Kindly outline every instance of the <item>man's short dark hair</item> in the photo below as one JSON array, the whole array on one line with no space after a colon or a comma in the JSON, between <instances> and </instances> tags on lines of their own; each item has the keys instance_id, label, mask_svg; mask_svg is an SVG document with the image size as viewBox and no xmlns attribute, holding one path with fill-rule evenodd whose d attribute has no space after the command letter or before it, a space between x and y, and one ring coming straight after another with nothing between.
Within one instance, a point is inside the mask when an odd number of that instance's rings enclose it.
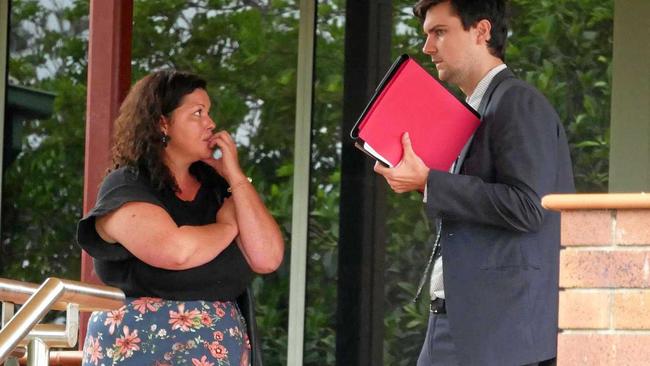
<instances>
[{"instance_id":1,"label":"man's short dark hair","mask_svg":"<svg viewBox=\"0 0 650 366\"><path fill-rule=\"evenodd\" d=\"M423 21L426 17L427 11L432 7L441 3L449 2L454 12L458 15L465 30L475 25L481 20L485 19L491 22L491 38L488 42L488 47L492 55L505 61L505 50L507 34L506 0L419 0L413 8L414 15Z\"/></svg>"}]
</instances>

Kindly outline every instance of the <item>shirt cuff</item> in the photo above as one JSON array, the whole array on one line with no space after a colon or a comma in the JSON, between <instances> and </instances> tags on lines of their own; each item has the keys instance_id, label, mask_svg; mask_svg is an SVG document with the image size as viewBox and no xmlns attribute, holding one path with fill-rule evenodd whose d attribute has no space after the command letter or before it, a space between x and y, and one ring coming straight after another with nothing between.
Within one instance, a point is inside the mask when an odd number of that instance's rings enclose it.
<instances>
[{"instance_id":1,"label":"shirt cuff","mask_svg":"<svg viewBox=\"0 0 650 366\"><path fill-rule=\"evenodd\" d=\"M427 191L428 183L429 182L425 183L425 186L423 194L423 198L422 202L425 203L427 203Z\"/></svg>"}]
</instances>

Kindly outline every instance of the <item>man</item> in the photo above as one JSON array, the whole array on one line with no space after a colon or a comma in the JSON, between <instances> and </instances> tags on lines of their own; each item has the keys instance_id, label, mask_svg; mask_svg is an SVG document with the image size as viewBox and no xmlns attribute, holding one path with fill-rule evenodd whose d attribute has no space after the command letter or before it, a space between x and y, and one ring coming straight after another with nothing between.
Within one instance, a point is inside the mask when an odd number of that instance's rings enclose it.
<instances>
[{"instance_id":1,"label":"man","mask_svg":"<svg viewBox=\"0 0 650 366\"><path fill-rule=\"evenodd\" d=\"M551 365L556 355L559 255L559 214L543 210L540 199L549 193L574 191L572 169L566 137L556 112L543 96L531 86L516 78L503 62L507 31L504 0L419 0L413 11L422 21L426 40L423 50L435 65L440 79L459 87L466 96L468 104L482 115L480 125L449 173L429 170L412 150L408 135L403 136L404 157L398 166L391 169L375 164L375 171L384 176L393 190L398 193L417 190L425 193L424 199L427 216L438 229L431 276L431 313L425 341L417 365Z\"/></svg>"}]
</instances>

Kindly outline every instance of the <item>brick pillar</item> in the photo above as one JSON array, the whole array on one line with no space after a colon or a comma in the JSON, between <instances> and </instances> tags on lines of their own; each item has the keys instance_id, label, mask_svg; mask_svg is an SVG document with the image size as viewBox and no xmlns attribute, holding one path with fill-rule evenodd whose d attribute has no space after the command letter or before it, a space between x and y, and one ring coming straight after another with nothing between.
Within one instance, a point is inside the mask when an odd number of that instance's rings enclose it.
<instances>
[{"instance_id":1,"label":"brick pillar","mask_svg":"<svg viewBox=\"0 0 650 366\"><path fill-rule=\"evenodd\" d=\"M560 296L558 354L558 365L650 365L650 206L646 208L623 209L619 208L597 209L562 209L562 248L560 262Z\"/></svg>"}]
</instances>

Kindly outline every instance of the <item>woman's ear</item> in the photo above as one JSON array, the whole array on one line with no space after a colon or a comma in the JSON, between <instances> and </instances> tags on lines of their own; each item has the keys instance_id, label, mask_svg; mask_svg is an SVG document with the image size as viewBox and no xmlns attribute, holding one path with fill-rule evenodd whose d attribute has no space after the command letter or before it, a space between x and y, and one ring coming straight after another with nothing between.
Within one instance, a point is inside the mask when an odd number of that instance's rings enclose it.
<instances>
[{"instance_id":1,"label":"woman's ear","mask_svg":"<svg viewBox=\"0 0 650 366\"><path fill-rule=\"evenodd\" d=\"M169 122L165 116L161 116L160 118L159 125L160 130L163 135L167 135L168 134Z\"/></svg>"},{"instance_id":2,"label":"woman's ear","mask_svg":"<svg viewBox=\"0 0 650 366\"><path fill-rule=\"evenodd\" d=\"M161 139L162 145L166 148L171 138L168 134L169 122L164 116L162 116L159 125L160 130L162 135Z\"/></svg>"}]
</instances>

